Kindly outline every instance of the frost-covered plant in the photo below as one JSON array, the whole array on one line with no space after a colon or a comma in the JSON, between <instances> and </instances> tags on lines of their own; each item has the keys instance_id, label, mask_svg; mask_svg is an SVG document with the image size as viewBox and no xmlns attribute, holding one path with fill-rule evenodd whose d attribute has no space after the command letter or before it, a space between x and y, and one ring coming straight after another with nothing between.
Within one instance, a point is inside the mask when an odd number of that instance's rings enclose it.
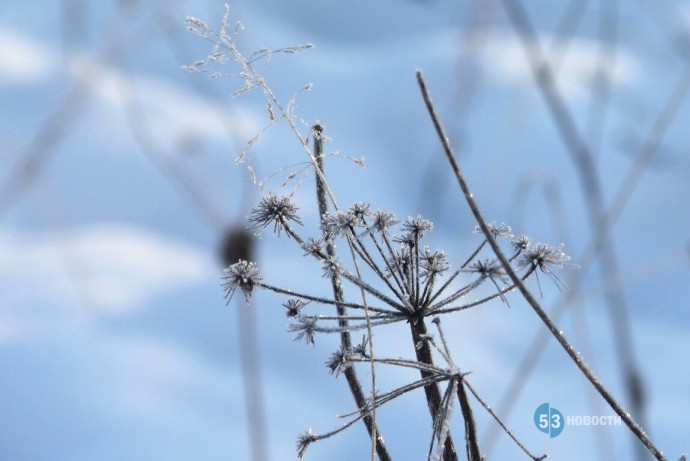
<instances>
[{"instance_id":1,"label":"frost-covered plant","mask_svg":"<svg viewBox=\"0 0 690 461\"><path fill-rule=\"evenodd\" d=\"M372 459L375 452L381 460L392 459L376 424L376 409L414 390L423 389L429 410L432 430L427 458L457 460L458 456L450 429L453 402L457 399L463 417L466 459L474 461L482 460L468 391L532 460L544 459L529 452L505 426L469 383L454 361L441 327L440 317L493 303L509 307L508 297L515 291L519 291L599 391L619 414L622 410L598 381L525 287L524 281L540 272L551 278L560 289L564 285L554 271L570 265L562 247L533 242L528 236L515 237L506 224L487 223L482 217L449 146L420 73L418 77L422 93L454 174L478 224L474 232L482 236L475 250L459 262L450 261L445 253L428 245L425 237L433 230L433 224L420 216L400 220L389 210L373 210L368 200L358 201L346 209L339 208L324 171L323 126L317 122L307 133L300 132L300 123L294 112L294 95L285 106L271 89L257 65L266 66L275 53L293 53L311 47L307 45L276 50L262 49L245 58L235 40L242 27L239 21L230 32L228 7L218 33L198 18L187 18L188 29L213 42L211 55L184 69L193 72L209 72L211 78L226 76L241 78L244 84L238 95L259 87L265 96L269 117L267 128L282 120L288 124L310 162L299 173L314 171L319 218L319 228L305 229L292 194L265 193L249 217L248 227L258 233L268 228L277 236L286 235L289 241L299 246L304 256L321 266L323 276L332 286L332 297L298 291L264 279L254 262L241 260L225 269L223 286L228 300L240 289L248 303L254 290L263 289L285 296L285 313L292 321L288 330L312 347L321 333L340 335L340 345L327 362L328 369L336 376L344 375L356 404L356 410L348 415L349 421L334 431L318 435L310 430L298 437L298 454L301 458L311 443L330 437L360 421L365 423L372 442ZM415 360L375 357L372 329L384 332L387 325L403 322L409 325ZM376 366L394 366L417 370L420 378L380 393L375 386ZM372 372L371 390L366 394L355 372L359 363L369 366ZM208 69L213 63L239 65L239 73L228 74ZM426 326L429 318L437 327L441 346ZM363 332L360 344L352 344L351 332ZM336 242L347 248L346 257L335 252ZM346 286L357 292L358 296L346 297ZM625 423L637 434L634 422L629 416ZM249 148L257 142L261 133L247 143ZM386 341L385 333L376 336L377 341ZM502 247L511 249L507 257ZM245 161L244 151L237 160ZM297 174L291 173L284 185Z\"/></svg>"},{"instance_id":2,"label":"frost-covered plant","mask_svg":"<svg viewBox=\"0 0 690 461\"><path fill-rule=\"evenodd\" d=\"M356 363L371 362L417 369L421 375L418 381L375 396L350 423L395 398L417 388L424 388L438 445L450 450L447 416L452 402L451 396L461 392L463 377L456 369L439 368L434 364L432 339L427 330L426 319L478 307L498 299L508 305L507 294L515 290L498 261L491 257L480 258L487 239L482 239L475 250L455 270L444 252L432 249L424 243L424 238L433 228L432 223L422 217L408 218L401 223L392 212L381 210L372 211L370 204L358 201L346 210L324 214L317 237L307 238L294 224L301 224L296 205L289 200L269 193L252 212L249 219L250 227L262 229L272 226L276 235L283 232L300 246L306 255L322 266L324 278L342 280L365 293L364 301L338 299L293 290L269 283L253 272L253 278L241 278L236 274L247 272L247 263L242 261L226 269L226 296L231 297L237 285L242 289L264 289L289 296L284 305L290 318L295 319L288 329L313 347L316 335L360 331L366 331L362 344L346 348L341 345L328 362L328 368L337 375L351 369ZM539 271L553 275L552 269L561 268L568 258L559 248L543 244L532 245L526 236L514 238L509 225L490 223L489 228L493 235L507 241L513 253L510 259L523 280ZM367 349L369 330L404 321L410 325L413 350L417 360L372 359ZM335 241L340 241L352 249L354 256L350 264L340 260L325 249ZM343 430L347 426L321 436L308 431L299 438L299 453L303 454L309 444ZM495 292L477 298L470 296L489 282ZM347 309L344 314L334 315L317 309L336 305ZM447 348L442 356L447 363L453 363ZM438 385L445 381L450 386L443 394ZM291 219L285 219L285 209L290 210Z\"/></svg>"}]
</instances>

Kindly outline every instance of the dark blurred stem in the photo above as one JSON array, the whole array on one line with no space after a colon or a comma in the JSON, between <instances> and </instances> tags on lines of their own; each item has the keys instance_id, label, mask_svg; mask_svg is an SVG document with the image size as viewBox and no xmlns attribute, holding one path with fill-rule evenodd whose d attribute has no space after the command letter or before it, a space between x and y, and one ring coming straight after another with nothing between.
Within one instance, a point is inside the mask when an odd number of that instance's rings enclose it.
<instances>
[{"instance_id":1,"label":"dark blurred stem","mask_svg":"<svg viewBox=\"0 0 690 461\"><path fill-rule=\"evenodd\" d=\"M590 381L597 391L647 449L660 461L666 459L641 427L604 386L599 379L575 350L562 333L556 326L522 282L520 278L513 270L507 258L501 249L490 231L466 182L444 130L437 115L421 71L417 71L417 78L423 98L447 158L466 201L471 211L488 242L505 271L519 290L525 299L575 364L585 376Z\"/></svg>"},{"instance_id":2,"label":"dark blurred stem","mask_svg":"<svg viewBox=\"0 0 690 461\"><path fill-rule=\"evenodd\" d=\"M418 361L425 364L433 365L433 361L430 344L427 339L428 331L424 321L423 316L415 319L410 320L410 325L412 334L413 346L416 352L416 356ZM439 412L442 411L442 398L440 390L436 383L426 385L424 389L432 421L438 421ZM444 461L455 461L458 459L455 447L450 434L449 434L445 442L444 453ZM420 372L423 379L430 377L433 373L422 370Z\"/></svg>"},{"instance_id":3,"label":"dark blurred stem","mask_svg":"<svg viewBox=\"0 0 690 461\"><path fill-rule=\"evenodd\" d=\"M252 459L259 461L265 461L269 459L267 451L268 444L262 391L258 352L258 335L255 316L254 307L243 302L238 302L238 320L241 357L241 361L246 408Z\"/></svg>"},{"instance_id":4,"label":"dark blurred stem","mask_svg":"<svg viewBox=\"0 0 690 461\"><path fill-rule=\"evenodd\" d=\"M316 176L316 187L320 218L322 223L328 211L327 198L327 189L323 180L325 176L323 162L323 127L319 124L315 124L312 129L314 140L314 153L318 169ZM376 442L376 453L381 461L389 461L391 458L385 446L384 440L377 427L375 421L370 414L363 415L363 420L371 439ZM357 406L363 410L368 406L366 398L354 367L350 367L343 371ZM339 325L342 329L340 336L342 349L348 351L352 349L351 337L347 330L346 309L343 305L337 304L337 313L340 318ZM331 279L335 302L344 303L344 294L342 284L339 276L335 273ZM327 238L325 250L328 257L335 257L335 249L332 241Z\"/></svg>"}]
</instances>

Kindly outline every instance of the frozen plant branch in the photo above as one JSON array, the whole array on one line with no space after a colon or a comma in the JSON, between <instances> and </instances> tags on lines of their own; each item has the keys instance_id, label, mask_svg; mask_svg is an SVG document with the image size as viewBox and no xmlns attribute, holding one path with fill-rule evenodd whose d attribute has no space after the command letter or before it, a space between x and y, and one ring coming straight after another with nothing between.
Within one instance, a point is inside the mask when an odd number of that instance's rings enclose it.
<instances>
[{"instance_id":1,"label":"frozen plant branch","mask_svg":"<svg viewBox=\"0 0 690 461\"><path fill-rule=\"evenodd\" d=\"M595 374L552 321L512 268L508 259L502 251L483 217L464 177L437 114L421 70L417 70L416 74L418 82L424 101L448 160L466 201L471 211L488 242L507 274L528 303L539 317L576 365L609 405L621 418L631 431L655 457L658 461L665 461L666 459L663 454L656 446L641 427L604 386Z\"/></svg>"},{"instance_id":2,"label":"frozen plant branch","mask_svg":"<svg viewBox=\"0 0 690 461\"><path fill-rule=\"evenodd\" d=\"M317 123L312 130L314 141L314 155L316 171L316 185L317 199L322 229L324 226L328 213L327 193L329 189L324 174L323 151L323 127ZM341 348L344 352L353 349L349 331L347 329L348 325L346 308L342 304L345 299L339 272L333 272L331 276L331 283L338 316L341 317L338 321L340 329ZM373 447L382 461L386 461L391 459L384 442L383 438L378 429L375 414L362 413L362 417L370 437ZM364 407L366 403L366 398L360 382L353 367L346 367L343 371L355 401L360 408ZM332 260L335 256L335 248L332 237L324 230L322 236L325 242L325 255ZM368 307L365 303L364 308L367 318L367 325L370 330L370 323L368 317Z\"/></svg>"},{"instance_id":3,"label":"frozen plant branch","mask_svg":"<svg viewBox=\"0 0 690 461\"><path fill-rule=\"evenodd\" d=\"M535 461L541 461L547 458L546 454L539 456L533 454L520 442L505 424L485 401L480 397L476 391L467 380L463 379L463 383L470 391L480 404L496 421L504 431L520 448L526 454Z\"/></svg>"}]
</instances>

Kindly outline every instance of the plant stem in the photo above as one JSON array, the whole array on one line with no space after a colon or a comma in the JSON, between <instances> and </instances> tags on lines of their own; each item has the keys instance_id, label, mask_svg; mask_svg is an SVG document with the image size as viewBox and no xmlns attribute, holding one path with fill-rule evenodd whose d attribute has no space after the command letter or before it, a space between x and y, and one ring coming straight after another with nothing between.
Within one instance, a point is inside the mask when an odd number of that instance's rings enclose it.
<instances>
[{"instance_id":1,"label":"plant stem","mask_svg":"<svg viewBox=\"0 0 690 461\"><path fill-rule=\"evenodd\" d=\"M429 341L426 340L428 332L423 317L410 319L410 326L412 334L413 345L415 349L417 360L422 363L433 366L433 360ZM424 389L432 421L437 421L439 413L442 409L442 398L440 390L437 383L433 383L424 387ZM450 433L445 441L444 456L444 461L457 461L458 457ZM420 370L420 373L423 379L430 377L432 373L428 371Z\"/></svg>"},{"instance_id":2,"label":"plant stem","mask_svg":"<svg viewBox=\"0 0 690 461\"><path fill-rule=\"evenodd\" d=\"M468 461L481 461L481 455L478 444L477 435L476 424L466 391L464 385L463 379L459 378L457 394L463 416L465 428L466 447L467 451Z\"/></svg>"},{"instance_id":3,"label":"plant stem","mask_svg":"<svg viewBox=\"0 0 690 461\"><path fill-rule=\"evenodd\" d=\"M314 137L314 156L316 160L316 182L317 198L321 223L323 224L325 216L328 212L327 197L327 186L324 181L325 177L323 163L323 140L322 136L323 128L320 124L316 124L312 129ZM341 279L335 271L331 279L334 297L336 304L337 313L340 318L338 322L342 330L340 335L342 350L350 351L352 347L351 337L347 330L348 322L346 318L346 307L340 303L344 303L344 294ZM369 413L362 417L371 439L375 441L377 453L381 461L390 461L391 458L385 446L384 440L376 425L375 420ZM358 408L362 411L368 407L367 401L354 367L348 367L344 372L349 387ZM327 237L325 248L326 253L328 257L335 257L335 249L331 239Z\"/></svg>"},{"instance_id":4,"label":"plant stem","mask_svg":"<svg viewBox=\"0 0 690 461\"><path fill-rule=\"evenodd\" d=\"M416 75L426 106L452 169L469 207L482 231L505 271L519 290L525 299L580 370L614 411L649 451L660 461L666 460L663 454L655 445L646 433L632 417L603 385L599 379L574 349L562 333L551 320L511 267L509 262L488 228L486 223L463 176L447 137L434 108L421 71L417 70Z\"/></svg>"}]
</instances>

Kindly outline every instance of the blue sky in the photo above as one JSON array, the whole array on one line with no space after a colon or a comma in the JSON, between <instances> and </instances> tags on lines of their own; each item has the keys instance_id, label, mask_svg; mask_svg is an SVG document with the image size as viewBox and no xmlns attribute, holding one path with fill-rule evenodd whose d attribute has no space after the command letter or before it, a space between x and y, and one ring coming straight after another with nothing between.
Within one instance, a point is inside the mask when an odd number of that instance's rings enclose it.
<instances>
[{"instance_id":1,"label":"blue sky","mask_svg":"<svg viewBox=\"0 0 690 461\"><path fill-rule=\"evenodd\" d=\"M51 2L9 0L0 4L0 218L0 408L0 454L14 460L159 459L250 459L241 359L240 328L248 328L239 303L224 304L217 250L224 231L242 222L261 192L248 181L247 165L262 179L275 174L265 189L280 191L285 167L305 160L304 151L281 123L265 131L242 166L233 161L269 121L263 95L257 91L233 97L242 81L181 72L180 67L206 57L212 44L184 29L187 14L219 27L224 11L223 1ZM580 178L532 77L523 50L500 2L386 0L378 2L239 1L231 3L231 20L245 23L238 42L243 52L311 43L314 47L294 55L275 55L267 67L266 80L284 104L308 82L314 87L295 96L295 114L308 125L319 119L330 137L327 170L340 205L362 200L402 217L424 215L436 224L429 240L457 265L478 243L473 221L448 171L416 85L414 70L422 69L483 215L540 241L562 244L574 263L581 263L592 236ZM567 282L576 270L587 274L560 326L606 384L626 405L611 318L604 297L617 286L624 292L635 358L646 383L648 432L671 460L688 451L690 355L688 293L690 162L686 149L690 106L684 99L611 232L620 273L605 273L597 266L566 269L560 276ZM567 9L564 1L525 2L542 46L557 72L557 86L580 132L594 152L605 203L613 201L687 64L690 29L690 3L627 2L618 6L616 56L603 54L611 95L601 122L592 82L602 67L602 40L602 2L587 2L570 40L561 42L557 32ZM258 292L247 312L254 317L267 425L265 439L269 459L293 459L297 435L308 428L322 433L341 424L337 416L354 409L343 379L330 376L323 364L338 345L334 337L318 337L315 349L291 340L280 297ZM632 438L624 428L569 428L551 440L532 426L534 408L547 401L567 415L612 414L556 344L550 340L507 422L531 451L565 459L632 459ZM544 329L532 311L514 295L509 309L499 302L444 319L458 366L469 371L474 386L496 409L535 334ZM318 266L284 236L277 238L267 231L257 243L257 261L265 278L281 286L328 293ZM380 425L396 459L422 459L430 436L422 393L408 395L379 412ZM369 447L362 427L357 427L310 448L305 459L366 459ZM401 326L377 331L376 346L379 355L410 356L409 333ZM314 235L317 210L310 176L294 192L308 234ZM511 459L521 454L506 436L498 437L488 459ZM413 378L403 371L380 369L378 386L384 390ZM543 276L543 305L555 306L566 297ZM486 440L493 424L477 405L480 434ZM365 157L367 168L356 166L348 157Z\"/></svg>"}]
</instances>

